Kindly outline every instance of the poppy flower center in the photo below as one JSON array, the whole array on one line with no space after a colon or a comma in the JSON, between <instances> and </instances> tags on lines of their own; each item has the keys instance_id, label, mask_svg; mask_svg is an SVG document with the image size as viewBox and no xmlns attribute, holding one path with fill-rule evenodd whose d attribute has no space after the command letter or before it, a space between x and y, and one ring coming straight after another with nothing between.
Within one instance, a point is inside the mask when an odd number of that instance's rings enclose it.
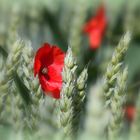
<instances>
[{"instance_id":1,"label":"poppy flower center","mask_svg":"<svg viewBox=\"0 0 140 140\"><path fill-rule=\"evenodd\" d=\"M43 68L42 71L43 74L47 74L48 70L47 68Z\"/></svg>"}]
</instances>

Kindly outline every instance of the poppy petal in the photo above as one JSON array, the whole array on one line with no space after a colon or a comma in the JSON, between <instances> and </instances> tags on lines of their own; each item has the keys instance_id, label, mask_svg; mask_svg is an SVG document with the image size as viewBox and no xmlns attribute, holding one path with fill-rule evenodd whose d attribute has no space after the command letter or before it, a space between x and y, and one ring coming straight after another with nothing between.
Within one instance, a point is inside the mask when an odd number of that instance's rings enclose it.
<instances>
[{"instance_id":1,"label":"poppy petal","mask_svg":"<svg viewBox=\"0 0 140 140\"><path fill-rule=\"evenodd\" d=\"M84 29L83 29L85 33L89 36L89 40L90 46L91 48L96 49L100 47L102 41L103 35L107 25L107 21L105 13L105 9L103 5L98 9L98 10L95 17L92 18L89 22L85 24Z\"/></svg>"},{"instance_id":2,"label":"poppy petal","mask_svg":"<svg viewBox=\"0 0 140 140\"><path fill-rule=\"evenodd\" d=\"M56 46L52 46L47 43L46 43L40 48L39 48L36 54L34 61L34 75L38 74L39 80L42 88L45 93L46 94L50 95L55 98L57 99L60 98L60 92L62 85L62 75L61 75L64 64L64 60L65 54L60 48ZM45 72L43 71L45 68Z\"/></svg>"},{"instance_id":3,"label":"poppy petal","mask_svg":"<svg viewBox=\"0 0 140 140\"><path fill-rule=\"evenodd\" d=\"M49 44L47 43L45 43L41 48L40 47L36 53L34 61L34 76L38 75L36 74L39 73L40 69L43 63L43 65L45 65L47 61L48 64L48 61L52 60L49 58L46 62L46 58L50 56L48 55L51 50L51 48Z\"/></svg>"}]
</instances>

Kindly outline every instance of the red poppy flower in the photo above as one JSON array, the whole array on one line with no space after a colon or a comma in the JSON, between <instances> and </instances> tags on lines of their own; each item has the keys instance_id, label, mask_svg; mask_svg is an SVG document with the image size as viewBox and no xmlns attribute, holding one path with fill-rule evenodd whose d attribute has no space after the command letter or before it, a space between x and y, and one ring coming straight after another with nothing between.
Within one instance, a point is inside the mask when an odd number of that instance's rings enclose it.
<instances>
[{"instance_id":1,"label":"red poppy flower","mask_svg":"<svg viewBox=\"0 0 140 140\"><path fill-rule=\"evenodd\" d=\"M131 122L133 121L135 115L135 111L136 111L134 106L130 106L130 105L126 107L125 108L125 116L128 121Z\"/></svg>"},{"instance_id":2,"label":"red poppy flower","mask_svg":"<svg viewBox=\"0 0 140 140\"><path fill-rule=\"evenodd\" d=\"M96 16L91 19L84 27L84 31L87 35L88 33L89 39L90 47L94 49L99 48L102 41L102 40L104 33L105 30L107 25L107 21L105 13L105 9L102 5L98 10Z\"/></svg>"},{"instance_id":3,"label":"red poppy flower","mask_svg":"<svg viewBox=\"0 0 140 140\"><path fill-rule=\"evenodd\" d=\"M60 98L60 92L62 85L62 75L61 75L64 64L64 60L65 54L61 49L56 46L52 46L47 43L46 43L40 48L39 48L35 56L34 63L34 76L38 75L40 83L42 88L45 93L45 94L49 94L55 98L57 99Z\"/></svg>"}]
</instances>

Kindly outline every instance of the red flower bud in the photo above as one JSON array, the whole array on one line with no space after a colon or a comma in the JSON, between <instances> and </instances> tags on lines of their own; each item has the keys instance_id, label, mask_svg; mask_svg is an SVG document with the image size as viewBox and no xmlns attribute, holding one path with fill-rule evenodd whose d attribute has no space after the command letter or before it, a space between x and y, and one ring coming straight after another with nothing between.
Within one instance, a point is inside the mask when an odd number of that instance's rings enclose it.
<instances>
[{"instance_id":1,"label":"red flower bud","mask_svg":"<svg viewBox=\"0 0 140 140\"><path fill-rule=\"evenodd\" d=\"M134 118L136 110L134 106L129 106L131 105L125 107L125 116L128 121L131 122L135 119Z\"/></svg>"}]
</instances>

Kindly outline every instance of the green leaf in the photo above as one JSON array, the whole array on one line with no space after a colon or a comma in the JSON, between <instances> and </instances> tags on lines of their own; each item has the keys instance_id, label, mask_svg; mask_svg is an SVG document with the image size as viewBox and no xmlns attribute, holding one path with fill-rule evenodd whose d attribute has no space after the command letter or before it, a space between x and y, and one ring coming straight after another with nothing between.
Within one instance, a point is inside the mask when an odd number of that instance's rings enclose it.
<instances>
[{"instance_id":1,"label":"green leaf","mask_svg":"<svg viewBox=\"0 0 140 140\"><path fill-rule=\"evenodd\" d=\"M6 59L8 55L8 54L5 49L1 46L0 47L0 52Z\"/></svg>"},{"instance_id":2,"label":"green leaf","mask_svg":"<svg viewBox=\"0 0 140 140\"><path fill-rule=\"evenodd\" d=\"M15 71L14 76L14 80L16 85L23 100L26 104L27 105L29 105L31 102L30 92L28 88L27 88L21 79Z\"/></svg>"}]
</instances>

